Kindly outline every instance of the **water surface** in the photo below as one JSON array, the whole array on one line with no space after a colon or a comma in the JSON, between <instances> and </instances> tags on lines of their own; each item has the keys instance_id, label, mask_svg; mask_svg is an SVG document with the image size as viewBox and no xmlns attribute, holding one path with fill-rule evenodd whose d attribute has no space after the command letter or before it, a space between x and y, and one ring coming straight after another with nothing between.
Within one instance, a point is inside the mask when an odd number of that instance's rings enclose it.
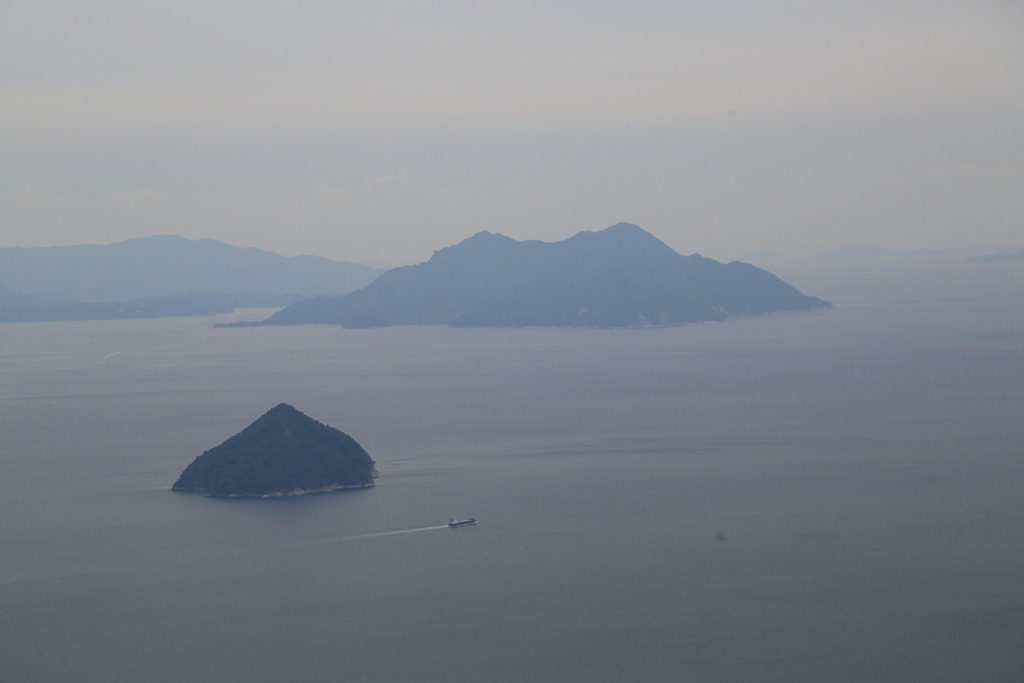
<instances>
[{"instance_id":1,"label":"water surface","mask_svg":"<svg viewBox=\"0 0 1024 683\"><path fill-rule=\"evenodd\" d=\"M2 325L0 329L0 515L0 671L11 681L349 680L360 681L964 681L1020 681L1024 676L1023 358L1020 271L960 270L942 274L940 288L917 278L884 296L852 279L809 291L842 303L833 311L732 320L726 323L643 330L395 328L353 331L329 326L214 329L207 318ZM168 490L184 466L282 401L352 435L374 456L381 474L377 488L281 500L217 500ZM445 528L450 515L479 517L477 527ZM251 310L217 320L253 318Z\"/></svg>"}]
</instances>

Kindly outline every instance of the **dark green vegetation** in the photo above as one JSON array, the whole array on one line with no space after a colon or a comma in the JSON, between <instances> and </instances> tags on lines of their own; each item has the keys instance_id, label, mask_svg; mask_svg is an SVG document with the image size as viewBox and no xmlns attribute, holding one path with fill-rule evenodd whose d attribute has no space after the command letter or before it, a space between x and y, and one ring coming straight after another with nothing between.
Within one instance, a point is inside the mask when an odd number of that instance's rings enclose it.
<instances>
[{"instance_id":1,"label":"dark green vegetation","mask_svg":"<svg viewBox=\"0 0 1024 683\"><path fill-rule=\"evenodd\" d=\"M621 223L599 232L581 232L562 242L519 241L483 231L454 246L437 251L428 262L387 271L365 288L343 296L314 298L292 304L265 321L251 324L287 325L308 323L339 324L352 328L418 324L439 324L461 327L579 326L584 327L625 327L679 324L723 320L730 316L829 308L829 303L803 294L767 271L742 262L721 263L698 255L682 256L636 225Z\"/></svg>"},{"instance_id":2,"label":"dark green vegetation","mask_svg":"<svg viewBox=\"0 0 1024 683\"><path fill-rule=\"evenodd\" d=\"M290 405L282 403L269 411L238 434L199 456L186 468L173 486L173 491L198 491L215 497L275 497L350 488L373 487L374 462L362 447L348 435L308 417Z\"/></svg>"}]
</instances>

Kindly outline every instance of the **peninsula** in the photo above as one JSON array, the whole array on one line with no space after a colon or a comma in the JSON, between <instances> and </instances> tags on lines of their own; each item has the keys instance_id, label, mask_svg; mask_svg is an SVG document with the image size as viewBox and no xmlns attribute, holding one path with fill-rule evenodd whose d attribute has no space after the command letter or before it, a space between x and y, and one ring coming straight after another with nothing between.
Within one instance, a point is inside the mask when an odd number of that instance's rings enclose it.
<instances>
[{"instance_id":1,"label":"peninsula","mask_svg":"<svg viewBox=\"0 0 1024 683\"><path fill-rule=\"evenodd\" d=\"M288 404L282 403L273 408L239 433L197 457L182 473L172 487L172 491L197 491L213 497L280 497L332 491L349 488L365 488L374 486L375 463L361 446L347 434L312 419Z\"/></svg>"}]
</instances>

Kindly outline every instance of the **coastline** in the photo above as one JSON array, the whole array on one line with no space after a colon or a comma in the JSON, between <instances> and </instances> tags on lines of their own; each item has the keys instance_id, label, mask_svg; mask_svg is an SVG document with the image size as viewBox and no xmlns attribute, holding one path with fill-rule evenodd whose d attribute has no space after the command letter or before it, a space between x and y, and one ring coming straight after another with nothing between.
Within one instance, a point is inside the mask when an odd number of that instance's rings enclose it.
<instances>
[{"instance_id":1,"label":"coastline","mask_svg":"<svg viewBox=\"0 0 1024 683\"><path fill-rule=\"evenodd\" d=\"M375 482L371 480L367 483L350 485L337 485L313 489L296 489L289 491L282 491L264 494L246 493L229 494L222 496L203 494L209 497L224 497L231 498L242 497L275 498L290 497L323 493L327 493L347 489L362 489L375 487Z\"/></svg>"},{"instance_id":2,"label":"coastline","mask_svg":"<svg viewBox=\"0 0 1024 683\"><path fill-rule=\"evenodd\" d=\"M172 492L191 492L200 493L205 497L228 498L279 498L318 494L350 489L362 489L375 487L376 483L372 480L378 477L379 473L374 469L371 476L373 477L370 481L359 484L339 484L311 489L296 489L264 493L242 493L214 494L208 493L207 489L199 487L181 488L171 488Z\"/></svg>"}]
</instances>

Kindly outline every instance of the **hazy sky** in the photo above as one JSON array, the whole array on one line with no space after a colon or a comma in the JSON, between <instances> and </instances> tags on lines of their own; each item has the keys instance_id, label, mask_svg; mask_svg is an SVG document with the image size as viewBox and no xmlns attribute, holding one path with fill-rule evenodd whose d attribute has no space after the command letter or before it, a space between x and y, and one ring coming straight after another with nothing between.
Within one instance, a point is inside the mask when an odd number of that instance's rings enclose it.
<instances>
[{"instance_id":1,"label":"hazy sky","mask_svg":"<svg viewBox=\"0 0 1024 683\"><path fill-rule=\"evenodd\" d=\"M161 233L207 238L289 254L310 253L340 259L415 262L482 229L546 242L623 221L638 223L679 251L728 261L762 248L795 255L857 242L894 248L1024 247L1024 4L1016 0L855 0L843 1L722 0L540 1L387 0L353 3L340 0L174 0L1 0L0 16L0 247L109 242Z\"/></svg>"}]
</instances>

